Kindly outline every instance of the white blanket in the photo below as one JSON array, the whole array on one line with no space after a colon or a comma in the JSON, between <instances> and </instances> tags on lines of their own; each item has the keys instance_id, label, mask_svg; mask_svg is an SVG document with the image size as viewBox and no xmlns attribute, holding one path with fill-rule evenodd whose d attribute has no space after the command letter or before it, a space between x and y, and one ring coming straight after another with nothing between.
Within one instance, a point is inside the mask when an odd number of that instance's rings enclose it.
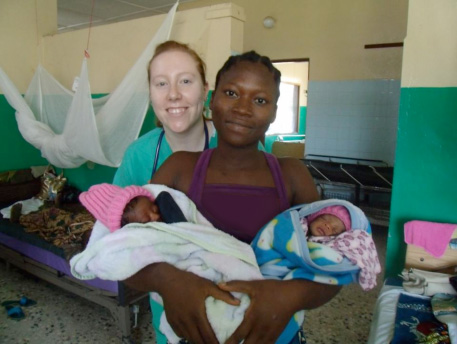
<instances>
[{"instance_id":1,"label":"white blanket","mask_svg":"<svg viewBox=\"0 0 457 344\"><path fill-rule=\"evenodd\" d=\"M99 278L109 280L123 280L133 275L147 265L158 262L167 262L183 270L191 272L215 282L227 281L236 279L243 280L263 279L259 269L251 246L242 242L227 234L214 228L196 209L195 205L181 192L158 185L147 185L145 186L155 197L163 190L170 192L189 222L170 224L155 222L144 224L130 224L112 233L98 221L94 227L88 247L82 252L72 258L70 262L73 275L80 279L88 279ZM249 304L249 298L245 295L235 295L241 299L241 306L235 307L209 297L206 301L207 315L218 339L222 344L242 321L244 313ZM163 322L161 329L171 343L177 343L179 339L167 323Z\"/></svg>"}]
</instances>

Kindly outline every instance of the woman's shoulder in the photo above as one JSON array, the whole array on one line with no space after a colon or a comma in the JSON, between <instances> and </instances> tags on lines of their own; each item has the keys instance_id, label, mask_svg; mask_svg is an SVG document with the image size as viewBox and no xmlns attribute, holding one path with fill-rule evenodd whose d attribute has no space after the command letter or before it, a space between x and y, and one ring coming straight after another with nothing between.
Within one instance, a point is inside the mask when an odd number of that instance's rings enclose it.
<instances>
[{"instance_id":1,"label":"woman's shoulder","mask_svg":"<svg viewBox=\"0 0 457 344\"><path fill-rule=\"evenodd\" d=\"M278 162L281 167L281 169L290 170L294 170L297 168L302 168L307 169L306 165L304 164L302 160L296 158L290 157L277 157Z\"/></svg>"},{"instance_id":2,"label":"woman's shoulder","mask_svg":"<svg viewBox=\"0 0 457 344\"><path fill-rule=\"evenodd\" d=\"M163 131L163 129L161 128L155 128L137 138L130 146L139 146L147 144L151 144L151 143L156 141L159 139L160 135Z\"/></svg>"},{"instance_id":3,"label":"woman's shoulder","mask_svg":"<svg viewBox=\"0 0 457 344\"><path fill-rule=\"evenodd\" d=\"M170 161L174 163L186 164L190 163L195 164L198 160L202 152L195 152L181 151L177 151L170 155L166 162Z\"/></svg>"},{"instance_id":4,"label":"woman's shoulder","mask_svg":"<svg viewBox=\"0 0 457 344\"><path fill-rule=\"evenodd\" d=\"M197 162L201 152L194 152L178 151L169 156L165 162L160 167L154 175L152 179L152 183L163 184L183 192L186 193L192 179L194 168Z\"/></svg>"},{"instance_id":5,"label":"woman's shoulder","mask_svg":"<svg viewBox=\"0 0 457 344\"><path fill-rule=\"evenodd\" d=\"M305 177L309 179L311 175L305 163L301 160L296 158L288 157L282 157L277 159L284 177L290 180L301 180Z\"/></svg>"},{"instance_id":6,"label":"woman's shoulder","mask_svg":"<svg viewBox=\"0 0 457 344\"><path fill-rule=\"evenodd\" d=\"M283 158L278 158L279 163L283 177L283 180L289 195L291 204L294 205L303 203L307 203L318 200L319 196L317 190L314 180L306 165L303 161L296 158L285 157Z\"/></svg>"},{"instance_id":7,"label":"woman's shoulder","mask_svg":"<svg viewBox=\"0 0 457 344\"><path fill-rule=\"evenodd\" d=\"M178 175L182 176L188 174L192 172L202 152L196 152L178 151L171 154L159 168L158 172L164 173L171 175Z\"/></svg>"}]
</instances>

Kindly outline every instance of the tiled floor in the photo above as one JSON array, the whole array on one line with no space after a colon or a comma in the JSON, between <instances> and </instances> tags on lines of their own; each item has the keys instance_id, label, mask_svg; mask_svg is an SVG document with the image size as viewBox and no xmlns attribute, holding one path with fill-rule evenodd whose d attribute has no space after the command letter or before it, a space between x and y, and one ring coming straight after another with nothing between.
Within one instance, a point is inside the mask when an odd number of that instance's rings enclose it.
<instances>
[{"instance_id":1,"label":"tiled floor","mask_svg":"<svg viewBox=\"0 0 457 344\"><path fill-rule=\"evenodd\" d=\"M23 295L37 301L36 305L29 307L23 307L26 317L20 321L15 321L7 318L6 311L0 311L0 343L10 344L23 343L49 344L122 343L121 334L109 312L104 308L57 288L20 271L13 267L8 271L5 262L0 260L0 301L11 300L17 300ZM305 327L309 344L351 344L366 343L374 304L382 282L383 272L378 276L378 287L368 292L364 292L359 286L354 284L347 286L331 301L318 309L307 312ZM137 343L155 343L154 335L150 323L150 314L146 303L141 303L140 308L138 326L134 329L132 339ZM374 227L373 234L382 266L384 266L387 232L387 227Z\"/></svg>"}]
</instances>

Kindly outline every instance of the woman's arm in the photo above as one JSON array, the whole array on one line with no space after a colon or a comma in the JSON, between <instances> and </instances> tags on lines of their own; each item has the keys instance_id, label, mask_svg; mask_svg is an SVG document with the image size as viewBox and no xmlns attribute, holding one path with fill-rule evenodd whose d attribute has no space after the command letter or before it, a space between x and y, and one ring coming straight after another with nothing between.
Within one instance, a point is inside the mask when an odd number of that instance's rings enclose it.
<instances>
[{"instance_id":1,"label":"woman's arm","mask_svg":"<svg viewBox=\"0 0 457 344\"><path fill-rule=\"evenodd\" d=\"M205 306L205 300L209 295L232 305L239 305L239 301L228 292L222 290L210 280L202 278L192 273L180 270L167 263L157 263L147 266L134 275L124 281L129 287L138 290L152 292L157 292L162 297L168 322L177 335L188 340L193 343L218 343L214 333L207 318ZM198 157L197 153L179 152L169 157L153 176L151 183L165 185L181 191L186 192L192 176L193 165Z\"/></svg>"},{"instance_id":2,"label":"woman's arm","mask_svg":"<svg viewBox=\"0 0 457 344\"><path fill-rule=\"evenodd\" d=\"M280 158L279 161L285 185L288 193L291 206L318 201L320 198L317 188L312 176L307 167L302 161L294 158Z\"/></svg>"},{"instance_id":3,"label":"woman's arm","mask_svg":"<svg viewBox=\"0 0 457 344\"><path fill-rule=\"evenodd\" d=\"M164 308L168 322L178 336L186 339L193 343L218 343L217 339L206 316L205 300L208 296L212 296L234 306L239 305L239 301L228 292L222 290L209 280L200 277L192 273L180 270L166 263L156 263L145 267L136 274L124 281L131 288L143 291L153 291L159 293L163 300Z\"/></svg>"},{"instance_id":4,"label":"woman's arm","mask_svg":"<svg viewBox=\"0 0 457 344\"><path fill-rule=\"evenodd\" d=\"M228 340L227 344L235 344L244 339L244 344L263 343L274 343L295 313L300 310L317 308L332 299L341 290L340 286L322 284L307 280L297 279L284 281L276 280L246 281L233 281L220 285L221 289L232 292L243 292L249 295L251 299L251 303L242 323ZM291 158L283 158L279 160L290 203L294 205L313 202L319 200L319 195L312 177L306 166L300 160Z\"/></svg>"}]
</instances>

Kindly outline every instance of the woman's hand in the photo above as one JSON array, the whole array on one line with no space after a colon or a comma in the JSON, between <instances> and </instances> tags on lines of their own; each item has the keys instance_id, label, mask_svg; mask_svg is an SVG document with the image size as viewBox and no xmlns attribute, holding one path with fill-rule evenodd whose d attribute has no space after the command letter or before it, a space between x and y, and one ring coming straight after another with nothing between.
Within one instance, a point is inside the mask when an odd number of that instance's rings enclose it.
<instances>
[{"instance_id":1,"label":"woman's hand","mask_svg":"<svg viewBox=\"0 0 457 344\"><path fill-rule=\"evenodd\" d=\"M191 273L180 270L170 266L167 270L166 283L161 283L161 287L157 290L163 299L165 312L170 325L178 336L186 339L192 343L218 343L215 335L207 318L205 306L205 300L209 295L232 305L239 305L239 300L232 296L229 292L219 289L217 285L208 280Z\"/></svg>"},{"instance_id":2,"label":"woman's hand","mask_svg":"<svg viewBox=\"0 0 457 344\"><path fill-rule=\"evenodd\" d=\"M282 281L273 280L247 281L234 281L218 285L221 289L234 292L234 291L246 293L251 298L249 308L246 310L243 321L226 343L229 344L235 344L240 343L244 338L244 344L261 343L274 343L281 333L295 312L297 307L287 293L282 291L284 286Z\"/></svg>"},{"instance_id":3,"label":"woman's hand","mask_svg":"<svg viewBox=\"0 0 457 344\"><path fill-rule=\"evenodd\" d=\"M232 292L241 292L249 295L251 302L249 308L245 311L244 320L227 341L226 344L237 344L244 340L244 344L269 343L274 343L280 335L294 314L301 309L308 309L318 307L329 300L338 293L341 287L325 285L303 280L290 280L286 281L270 280L260 280L256 281L232 281L225 284L218 284L221 289Z\"/></svg>"}]
</instances>

